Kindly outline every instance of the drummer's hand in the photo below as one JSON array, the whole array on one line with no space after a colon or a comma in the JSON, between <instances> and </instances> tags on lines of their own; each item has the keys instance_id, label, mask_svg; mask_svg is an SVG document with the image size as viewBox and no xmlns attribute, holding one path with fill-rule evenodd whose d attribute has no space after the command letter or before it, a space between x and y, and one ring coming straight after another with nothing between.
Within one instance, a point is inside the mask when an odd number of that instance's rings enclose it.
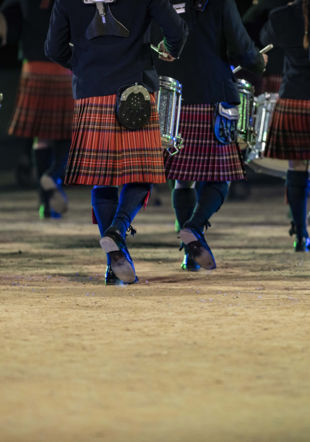
<instances>
[{"instance_id":1,"label":"drummer's hand","mask_svg":"<svg viewBox=\"0 0 310 442\"><path fill-rule=\"evenodd\" d=\"M164 41L161 41L158 45L158 49L162 54L163 55L159 55L159 59L169 62L173 62L175 59L168 51L165 45Z\"/></svg>"},{"instance_id":2,"label":"drummer's hand","mask_svg":"<svg viewBox=\"0 0 310 442\"><path fill-rule=\"evenodd\" d=\"M7 23L5 18L3 14L1 12L0 15L0 46L4 46L6 44L7 34Z\"/></svg>"}]
</instances>

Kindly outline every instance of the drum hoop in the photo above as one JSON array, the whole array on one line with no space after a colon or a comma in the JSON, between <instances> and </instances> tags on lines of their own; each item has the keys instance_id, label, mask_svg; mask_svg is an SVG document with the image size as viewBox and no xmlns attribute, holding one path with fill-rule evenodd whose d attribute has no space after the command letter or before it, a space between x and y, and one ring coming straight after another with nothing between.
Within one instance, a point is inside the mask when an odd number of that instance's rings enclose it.
<instances>
[{"instance_id":1,"label":"drum hoop","mask_svg":"<svg viewBox=\"0 0 310 442\"><path fill-rule=\"evenodd\" d=\"M250 83L243 79L237 79L237 86L239 91L242 92L250 94L254 94L255 90L254 86Z\"/></svg>"},{"instance_id":2,"label":"drum hoop","mask_svg":"<svg viewBox=\"0 0 310 442\"><path fill-rule=\"evenodd\" d=\"M247 95L251 97L253 96L253 92L249 90L239 89L239 93L241 93L245 95Z\"/></svg>"},{"instance_id":3,"label":"drum hoop","mask_svg":"<svg viewBox=\"0 0 310 442\"><path fill-rule=\"evenodd\" d=\"M177 93L181 93L182 91L182 84L178 81L170 77L163 76L159 76L159 82L160 86L172 91L176 91Z\"/></svg>"}]
</instances>

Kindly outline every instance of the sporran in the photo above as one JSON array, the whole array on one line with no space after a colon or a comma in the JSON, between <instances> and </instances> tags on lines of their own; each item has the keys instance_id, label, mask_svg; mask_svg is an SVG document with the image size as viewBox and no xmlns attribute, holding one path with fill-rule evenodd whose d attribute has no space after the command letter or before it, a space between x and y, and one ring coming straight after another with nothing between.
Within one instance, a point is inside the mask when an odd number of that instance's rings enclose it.
<instances>
[{"instance_id":1,"label":"sporran","mask_svg":"<svg viewBox=\"0 0 310 442\"><path fill-rule=\"evenodd\" d=\"M136 83L135 85L124 88L121 89L117 95L116 108L116 117L120 124L127 129L132 130L137 130L141 129L149 122L151 113L151 108L150 95L147 89L143 85Z\"/></svg>"}]
</instances>

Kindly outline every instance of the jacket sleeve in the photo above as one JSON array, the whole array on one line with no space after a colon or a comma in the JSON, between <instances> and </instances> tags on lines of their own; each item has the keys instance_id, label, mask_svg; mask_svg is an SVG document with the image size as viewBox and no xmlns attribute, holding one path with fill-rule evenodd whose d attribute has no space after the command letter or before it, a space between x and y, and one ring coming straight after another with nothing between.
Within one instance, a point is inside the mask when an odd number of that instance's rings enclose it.
<instances>
[{"instance_id":1,"label":"jacket sleeve","mask_svg":"<svg viewBox=\"0 0 310 442\"><path fill-rule=\"evenodd\" d=\"M169 0L151 0L149 5L150 13L152 17L159 25L162 29L164 35L165 43L171 55L178 59L182 51L188 35L188 27L185 21L177 14Z\"/></svg>"},{"instance_id":2,"label":"jacket sleeve","mask_svg":"<svg viewBox=\"0 0 310 442\"><path fill-rule=\"evenodd\" d=\"M1 8L1 12L5 19L7 27L6 43L11 44L17 44L21 36L23 19L22 11L21 7L20 0L5 0Z\"/></svg>"},{"instance_id":3,"label":"jacket sleeve","mask_svg":"<svg viewBox=\"0 0 310 442\"><path fill-rule=\"evenodd\" d=\"M265 66L264 59L249 36L242 22L241 18L234 1L229 0L225 0L223 7L223 29L226 41L227 49L227 54L230 61L231 62L236 65L240 64L244 68L250 71L260 73L264 71Z\"/></svg>"},{"instance_id":4,"label":"jacket sleeve","mask_svg":"<svg viewBox=\"0 0 310 442\"><path fill-rule=\"evenodd\" d=\"M67 14L62 4L62 0L56 0L53 7L51 15L49 27L45 44L45 56L64 67L71 69L72 50L69 44L70 42L70 32L69 19Z\"/></svg>"},{"instance_id":5,"label":"jacket sleeve","mask_svg":"<svg viewBox=\"0 0 310 442\"><path fill-rule=\"evenodd\" d=\"M263 45L266 45L271 43L275 46L279 46L279 43L275 32L274 31L271 20L269 19L266 23L261 30L260 35L260 40Z\"/></svg>"}]
</instances>

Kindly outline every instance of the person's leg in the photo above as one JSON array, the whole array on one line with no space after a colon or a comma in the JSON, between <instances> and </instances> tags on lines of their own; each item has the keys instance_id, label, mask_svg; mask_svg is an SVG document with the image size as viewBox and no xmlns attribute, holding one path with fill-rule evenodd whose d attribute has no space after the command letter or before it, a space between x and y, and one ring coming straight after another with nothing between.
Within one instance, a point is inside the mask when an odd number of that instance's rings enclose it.
<instances>
[{"instance_id":1,"label":"person's leg","mask_svg":"<svg viewBox=\"0 0 310 442\"><path fill-rule=\"evenodd\" d=\"M180 232L181 239L189 251L190 256L200 265L204 268L208 269L212 269L216 267L215 261L212 253L204 238L203 231L212 215L220 209L227 195L229 186L227 182L202 182L197 187L197 194L198 200L192 215L191 218L184 223L183 228Z\"/></svg>"},{"instance_id":2,"label":"person's leg","mask_svg":"<svg viewBox=\"0 0 310 442\"><path fill-rule=\"evenodd\" d=\"M91 199L94 215L96 219L101 237L103 237L105 232L110 226L113 220L118 204L118 188L111 186L94 186L91 192ZM105 276L105 281L107 285L117 285L121 283L121 282L116 276L113 272L111 266L111 258L109 253L107 253L107 266Z\"/></svg>"},{"instance_id":3,"label":"person's leg","mask_svg":"<svg viewBox=\"0 0 310 442\"><path fill-rule=\"evenodd\" d=\"M188 227L196 229L198 231L203 232L203 230L214 213L218 211L224 202L227 195L229 186L227 182L205 182L203 183L199 183L197 187L197 203L195 207L192 215L190 219L188 219L184 225L184 227Z\"/></svg>"},{"instance_id":4,"label":"person's leg","mask_svg":"<svg viewBox=\"0 0 310 442\"><path fill-rule=\"evenodd\" d=\"M36 170L37 178L40 179L41 177L49 167L51 163L52 159L52 148L48 140L41 140L35 139L33 142L33 146L34 158Z\"/></svg>"},{"instance_id":5,"label":"person's leg","mask_svg":"<svg viewBox=\"0 0 310 442\"><path fill-rule=\"evenodd\" d=\"M29 188L33 186L36 182L36 178L34 173L35 169L34 161L33 146L33 138L21 138L19 141L22 143L23 149L17 161L15 172L16 181L19 186L23 188Z\"/></svg>"},{"instance_id":6,"label":"person's leg","mask_svg":"<svg viewBox=\"0 0 310 442\"><path fill-rule=\"evenodd\" d=\"M194 209L196 205L197 200L196 195L195 182L183 181L176 180L174 187L172 191L172 204L175 214L178 226L178 231L183 228L184 223L191 218ZM196 262L190 258L186 245L184 248L184 258L181 267L184 270L193 271L197 271L200 267Z\"/></svg>"},{"instance_id":7,"label":"person's leg","mask_svg":"<svg viewBox=\"0 0 310 442\"><path fill-rule=\"evenodd\" d=\"M133 262L127 248L125 239L126 237L126 233L135 217L143 205L147 196L151 189L151 185L147 183L130 183L123 186L114 218L110 227L105 231L100 243L102 248L110 255L111 263L111 267L115 275L122 281L126 283L131 283L136 282L137 278L136 276Z\"/></svg>"},{"instance_id":8,"label":"person's leg","mask_svg":"<svg viewBox=\"0 0 310 442\"><path fill-rule=\"evenodd\" d=\"M127 230L128 230L133 220L137 214L143 206L146 199L148 195L151 190L151 184L145 183L132 183L128 184L125 184L122 189L120 194L118 206L112 223L112 227L119 232L121 236L125 239Z\"/></svg>"},{"instance_id":9,"label":"person's leg","mask_svg":"<svg viewBox=\"0 0 310 442\"><path fill-rule=\"evenodd\" d=\"M55 140L52 144L53 154L53 158L49 168L45 173L50 176L56 181L60 180L60 184L62 184L64 179L67 161L69 152L70 144L70 140Z\"/></svg>"},{"instance_id":10,"label":"person's leg","mask_svg":"<svg viewBox=\"0 0 310 442\"><path fill-rule=\"evenodd\" d=\"M113 186L94 186L91 192L91 198L92 206L96 219L100 233L101 237L103 237L106 230L111 226L113 219L115 215L118 204L118 188Z\"/></svg>"},{"instance_id":11,"label":"person's leg","mask_svg":"<svg viewBox=\"0 0 310 442\"><path fill-rule=\"evenodd\" d=\"M48 218L52 216L50 207L49 203L51 192L46 190L42 187L40 182L41 178L45 172L50 166L52 159L52 148L48 140L41 140L35 139L33 143L34 163L35 163L36 175L38 183L38 187L39 197L40 204L39 215L41 219Z\"/></svg>"},{"instance_id":12,"label":"person's leg","mask_svg":"<svg viewBox=\"0 0 310 442\"><path fill-rule=\"evenodd\" d=\"M178 224L181 229L186 221L191 217L196 204L196 197L195 182L183 181L176 180L174 188L172 191L172 204Z\"/></svg>"},{"instance_id":13,"label":"person's leg","mask_svg":"<svg viewBox=\"0 0 310 442\"><path fill-rule=\"evenodd\" d=\"M294 233L297 235L294 244L295 251L310 251L310 242L307 227L307 205L309 181L308 172L308 161L290 161L287 173L286 187L287 189L287 197L293 219L294 227Z\"/></svg>"},{"instance_id":14,"label":"person's leg","mask_svg":"<svg viewBox=\"0 0 310 442\"><path fill-rule=\"evenodd\" d=\"M44 172L40 179L41 186L45 191L50 193L49 205L56 213L64 213L68 208L68 200L62 188L63 178L64 180L66 166L70 144L70 140L59 140L51 142L52 150L52 158L48 167Z\"/></svg>"}]
</instances>

